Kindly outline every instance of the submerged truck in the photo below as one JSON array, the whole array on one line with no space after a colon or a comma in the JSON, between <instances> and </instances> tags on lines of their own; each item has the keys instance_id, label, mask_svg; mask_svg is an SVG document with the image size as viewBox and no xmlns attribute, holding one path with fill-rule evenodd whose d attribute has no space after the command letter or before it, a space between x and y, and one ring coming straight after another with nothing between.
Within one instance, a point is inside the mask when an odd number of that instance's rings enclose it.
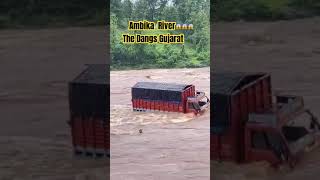
<instances>
[{"instance_id":1,"label":"submerged truck","mask_svg":"<svg viewBox=\"0 0 320 180\"><path fill-rule=\"evenodd\" d=\"M151 82L137 82L132 88L132 106L134 111L150 111L148 110L157 111L177 112L188 113L194 112L193 113L197 114L205 110L209 106L210 102L209 98L202 92L196 91L194 85L182 84L165 83Z\"/></svg>"},{"instance_id":2,"label":"submerged truck","mask_svg":"<svg viewBox=\"0 0 320 180\"><path fill-rule=\"evenodd\" d=\"M100 157L109 157L110 141L109 136L110 123L109 118L109 101L110 97L109 72L109 66L104 64L91 64L76 77L76 78L69 82L69 98L70 118L68 122L71 131L73 148L76 155Z\"/></svg>"},{"instance_id":3,"label":"submerged truck","mask_svg":"<svg viewBox=\"0 0 320 180\"><path fill-rule=\"evenodd\" d=\"M211 83L211 98L213 102L211 106L211 160L226 161L232 161L240 163L244 163L256 161L266 161L275 166L282 164L287 164L294 167L303 152L316 146L319 141L319 133L320 125L317 119L309 110L305 108L303 98L299 96L280 94L272 95L271 80L271 76L266 73L247 73L225 72L216 72L211 75L213 79Z\"/></svg>"}]
</instances>

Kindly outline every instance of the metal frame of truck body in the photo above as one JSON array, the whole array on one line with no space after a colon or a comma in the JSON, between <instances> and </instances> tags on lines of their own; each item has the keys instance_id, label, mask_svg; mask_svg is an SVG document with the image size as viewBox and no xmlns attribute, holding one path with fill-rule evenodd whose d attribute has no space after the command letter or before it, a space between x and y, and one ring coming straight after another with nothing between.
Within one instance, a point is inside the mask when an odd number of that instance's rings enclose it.
<instances>
[{"instance_id":1,"label":"metal frame of truck body","mask_svg":"<svg viewBox=\"0 0 320 180\"><path fill-rule=\"evenodd\" d=\"M305 150L305 148L319 143L319 132L320 126L315 117L311 114L309 110L305 109L304 106L303 98L299 96L277 95L275 104L274 108L270 112L259 114L251 114L251 117L249 117L249 121L246 125L245 136L245 162L260 161L267 161L273 165L277 166L282 163L287 163L293 168ZM282 129L287 124L293 121L298 117L306 113L311 118L309 123L316 125L318 129L313 132L309 132L299 138L293 142L289 143ZM268 142L269 145L266 149L254 148L252 139L253 137L253 133L257 132L267 134L271 134L277 137L281 144L281 148L275 150L274 147L270 146L270 142ZM268 138L264 140L268 141Z\"/></svg>"},{"instance_id":2,"label":"metal frame of truck body","mask_svg":"<svg viewBox=\"0 0 320 180\"><path fill-rule=\"evenodd\" d=\"M256 112L261 112L265 111L271 107L271 79L269 74L262 73L258 73L259 77L253 81L245 85L240 88L229 93L228 95L230 98L230 103L228 112L230 116L229 119L230 123L229 126L223 134L217 134L211 133L211 142L212 148L211 159L222 160L229 160L239 162L244 162L244 151L245 147L244 142L244 138L245 122L247 121L249 113ZM210 118L214 119L215 115L213 113ZM210 92L214 92L213 88Z\"/></svg>"}]
</instances>

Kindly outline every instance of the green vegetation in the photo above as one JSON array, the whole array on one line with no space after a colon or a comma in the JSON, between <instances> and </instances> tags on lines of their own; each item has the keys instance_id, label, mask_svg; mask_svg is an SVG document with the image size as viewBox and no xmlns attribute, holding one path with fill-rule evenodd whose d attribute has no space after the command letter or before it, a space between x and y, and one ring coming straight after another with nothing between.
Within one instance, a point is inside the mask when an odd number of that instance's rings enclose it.
<instances>
[{"instance_id":1,"label":"green vegetation","mask_svg":"<svg viewBox=\"0 0 320 180\"><path fill-rule=\"evenodd\" d=\"M172 68L195 67L200 67L209 66L210 62L209 51L209 43L210 39L209 26L209 17L210 11L209 0L200 0L196 1L192 0L136 0L132 1L128 0L111 0L111 14L110 21L111 25L110 44L111 42L112 69L131 69L154 68ZM122 34L164 34L170 32L156 30L154 31L128 31L128 20L140 21L138 20L146 20L155 22L159 20L172 21L182 24L193 24L195 30L182 30L170 31L171 34L185 33L185 45L179 44L122 44Z\"/></svg>"},{"instance_id":2,"label":"green vegetation","mask_svg":"<svg viewBox=\"0 0 320 180\"><path fill-rule=\"evenodd\" d=\"M320 0L210 0L168 0L113 0L109 1L95 0L86 1L78 0L0 0L0 28L29 28L71 26L80 26L101 25L105 24L109 5L111 10L110 16L112 64L112 69L143 68L163 68L186 67L198 67L209 66L209 42L210 38L209 19L209 13L211 16L211 21L235 21L239 20L252 21L270 21L282 19L290 19L320 15ZM186 41L184 45L163 45L159 44L149 45L140 44L126 45L121 43L121 33L128 33L127 26L128 20L144 20L155 21L159 20L174 21L178 23L192 23L195 29L191 31L185 30L179 30L170 33L184 33ZM130 34L141 33L137 31L130 31ZM161 32L151 32L154 34L167 33L163 31ZM144 31L143 33L152 33Z\"/></svg>"},{"instance_id":3,"label":"green vegetation","mask_svg":"<svg viewBox=\"0 0 320 180\"><path fill-rule=\"evenodd\" d=\"M320 15L320 0L240 0L217 0L211 2L212 10L211 16L213 21L230 21L239 20L254 21L269 20L292 19Z\"/></svg>"},{"instance_id":4,"label":"green vegetation","mask_svg":"<svg viewBox=\"0 0 320 180\"><path fill-rule=\"evenodd\" d=\"M106 12L107 3L106 1L96 0L85 1L83 0L0 0L0 28L44 27L53 26L76 26L99 25L103 25Z\"/></svg>"}]
</instances>

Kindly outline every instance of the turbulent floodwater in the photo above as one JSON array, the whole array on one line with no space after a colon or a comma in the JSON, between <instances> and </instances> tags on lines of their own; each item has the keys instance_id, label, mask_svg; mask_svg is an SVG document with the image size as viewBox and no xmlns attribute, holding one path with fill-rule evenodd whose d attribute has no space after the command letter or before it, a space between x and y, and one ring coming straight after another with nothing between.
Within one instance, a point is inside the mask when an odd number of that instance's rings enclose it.
<instances>
[{"instance_id":1,"label":"turbulent floodwater","mask_svg":"<svg viewBox=\"0 0 320 180\"><path fill-rule=\"evenodd\" d=\"M176 180L191 179L202 180L210 178L209 149L210 145L209 132L209 110L198 116L192 114L188 114L167 112L133 112L131 105L131 88L137 81L168 82L194 84L197 90L201 90L209 94L209 68L201 68L197 69L174 69L170 70L164 69L139 70L129 71L119 71L111 72L111 175L111 179L124 180L130 179L135 180L160 180L165 179ZM142 129L142 133L138 132Z\"/></svg>"},{"instance_id":2,"label":"turbulent floodwater","mask_svg":"<svg viewBox=\"0 0 320 180\"><path fill-rule=\"evenodd\" d=\"M139 112L133 111L131 106L123 105L112 105L111 108L111 134L136 134L142 126L150 125L154 125L158 124L159 125L179 123L191 121L197 117L193 114L188 114L169 112L157 112L159 111L151 112Z\"/></svg>"},{"instance_id":3,"label":"turbulent floodwater","mask_svg":"<svg viewBox=\"0 0 320 180\"><path fill-rule=\"evenodd\" d=\"M106 180L107 164L103 161L73 158L69 128L66 123L69 117L68 107L67 82L72 79L84 68L83 64L98 63L105 63L105 50L104 27L95 28L77 28L33 30L9 30L0 32L0 80L1 84L0 95L0 112L1 116L0 137L0 179L27 180L58 180L89 179ZM111 72L111 79L111 115L119 118L112 120L113 133L111 137L111 173L112 179L121 180L136 179L140 180L165 179L175 180L196 179L202 180L209 179L209 111L202 116L193 118L168 114L142 115L133 113L130 109L130 88L138 81L157 81L195 84L197 89L202 90L209 94L209 67L198 69L172 69ZM320 118L320 95L320 76L319 72L320 64L320 18L311 18L292 21L245 23L241 22L231 23L218 23L213 29L215 38L213 48L215 63L213 68L253 72L260 71L272 73L273 86L274 90L292 93L304 96L306 105ZM275 172L263 164L239 165L213 162L214 171L213 176L216 180L255 180L270 179L293 180L316 179L320 176L320 151L318 149L305 155L301 162L294 170ZM143 129L143 134L138 133L138 129ZM118 105L124 108L117 108Z\"/></svg>"},{"instance_id":4,"label":"turbulent floodwater","mask_svg":"<svg viewBox=\"0 0 320 180\"><path fill-rule=\"evenodd\" d=\"M106 159L79 158L73 156L72 144L70 130L66 122L69 118L68 95L68 82L85 68L84 64L98 64L105 63L105 38L105 32L104 27L96 27L92 28L72 28L29 30L1 30L0 37L0 113L1 117L0 134L0 180L106 180L108 175Z\"/></svg>"}]
</instances>

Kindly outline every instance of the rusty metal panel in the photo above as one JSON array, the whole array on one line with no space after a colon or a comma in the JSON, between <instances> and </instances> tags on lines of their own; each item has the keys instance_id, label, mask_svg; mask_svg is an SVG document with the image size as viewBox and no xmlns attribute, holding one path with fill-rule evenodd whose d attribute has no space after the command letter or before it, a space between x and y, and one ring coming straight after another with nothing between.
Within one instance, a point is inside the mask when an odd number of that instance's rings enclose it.
<instances>
[{"instance_id":1,"label":"rusty metal panel","mask_svg":"<svg viewBox=\"0 0 320 180\"><path fill-rule=\"evenodd\" d=\"M239 73L223 74L220 78L218 72L213 79L211 93L213 103L211 106L212 110L211 121L211 127L212 153L212 158L215 159L220 158L223 160L229 160L239 162L245 161L245 140L244 142L245 134L245 125L248 120L249 113L256 112L262 112L271 107L271 85L270 76L264 73L252 74ZM215 80L219 81L221 82L215 82ZM221 86L223 87L216 87Z\"/></svg>"},{"instance_id":2,"label":"rusty metal panel","mask_svg":"<svg viewBox=\"0 0 320 180\"><path fill-rule=\"evenodd\" d=\"M109 156L110 144L109 133L110 125L100 118L90 117L76 117L76 116L71 119L70 123L72 138L73 147L76 154L90 154L93 156Z\"/></svg>"}]
</instances>

